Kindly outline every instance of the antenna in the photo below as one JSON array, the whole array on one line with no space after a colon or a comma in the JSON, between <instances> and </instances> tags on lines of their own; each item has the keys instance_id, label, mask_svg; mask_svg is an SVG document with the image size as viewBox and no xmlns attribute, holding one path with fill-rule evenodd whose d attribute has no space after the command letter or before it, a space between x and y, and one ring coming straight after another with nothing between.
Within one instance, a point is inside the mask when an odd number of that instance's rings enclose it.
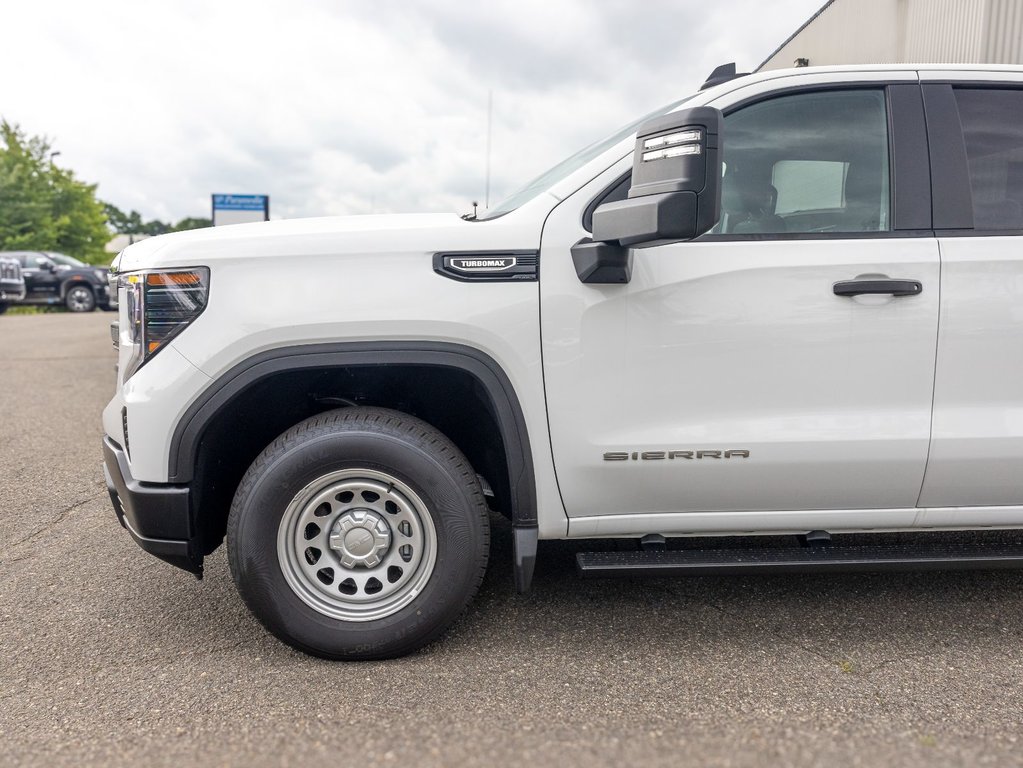
<instances>
[{"instance_id":1,"label":"antenna","mask_svg":"<svg viewBox=\"0 0 1023 768\"><path fill-rule=\"evenodd\" d=\"M735 62L721 65L715 68L701 87L701 91L720 84L743 76L749 73L737 73Z\"/></svg>"},{"instance_id":2,"label":"antenna","mask_svg":"<svg viewBox=\"0 0 1023 768\"><path fill-rule=\"evenodd\" d=\"M492 90L488 90L487 113L486 144L485 179L485 189L484 204L486 209L489 209L489 200L491 169L491 141L492 109L493 95ZM475 209L476 203L473 204Z\"/></svg>"}]
</instances>

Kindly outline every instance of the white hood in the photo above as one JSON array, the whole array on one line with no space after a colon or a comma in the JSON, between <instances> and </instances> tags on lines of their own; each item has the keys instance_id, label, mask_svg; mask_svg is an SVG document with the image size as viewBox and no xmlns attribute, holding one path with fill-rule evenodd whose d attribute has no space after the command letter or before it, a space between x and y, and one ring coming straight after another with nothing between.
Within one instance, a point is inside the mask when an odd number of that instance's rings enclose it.
<instances>
[{"instance_id":1,"label":"white hood","mask_svg":"<svg viewBox=\"0 0 1023 768\"><path fill-rule=\"evenodd\" d=\"M125 249L113 264L119 272L166 266L195 266L237 258L280 257L402 251L473 247L484 247L485 241L492 240L496 229L509 230L507 223L496 228L500 219L490 222L469 222L452 213L427 214L373 215L295 219L205 228L155 237L134 244ZM501 247L522 247L510 243Z\"/></svg>"}]
</instances>

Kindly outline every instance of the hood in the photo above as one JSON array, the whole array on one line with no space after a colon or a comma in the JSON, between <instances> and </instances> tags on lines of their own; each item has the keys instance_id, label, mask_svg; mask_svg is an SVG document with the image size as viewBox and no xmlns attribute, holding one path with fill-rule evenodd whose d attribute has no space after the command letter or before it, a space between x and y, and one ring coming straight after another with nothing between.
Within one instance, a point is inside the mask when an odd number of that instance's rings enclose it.
<instances>
[{"instance_id":1,"label":"hood","mask_svg":"<svg viewBox=\"0 0 1023 768\"><path fill-rule=\"evenodd\" d=\"M371 215L296 219L205 228L153 237L134 244L125 249L114 262L114 269L122 272L154 267L175 266L199 266L211 261L242 258L305 256L321 254L392 252L396 250L462 247L458 243L476 239L485 230L494 231L491 222L469 222L452 213L430 214Z\"/></svg>"},{"instance_id":2,"label":"hood","mask_svg":"<svg viewBox=\"0 0 1023 768\"><path fill-rule=\"evenodd\" d=\"M56 267L58 273L63 274L86 275L95 275L97 272L105 274L110 271L110 267L103 265L88 265L80 267L57 264Z\"/></svg>"}]
</instances>

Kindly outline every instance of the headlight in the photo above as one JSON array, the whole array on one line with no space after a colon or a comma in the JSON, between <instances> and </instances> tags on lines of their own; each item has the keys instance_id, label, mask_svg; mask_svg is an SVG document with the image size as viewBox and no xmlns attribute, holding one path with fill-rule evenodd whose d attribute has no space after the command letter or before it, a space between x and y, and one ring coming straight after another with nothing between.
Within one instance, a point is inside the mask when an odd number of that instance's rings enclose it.
<instances>
[{"instance_id":1,"label":"headlight","mask_svg":"<svg viewBox=\"0 0 1023 768\"><path fill-rule=\"evenodd\" d=\"M132 351L123 375L126 380L172 339L200 315L207 303L209 284L209 270L203 266L185 270L142 272L121 275L118 279L119 292L123 289L127 323L125 332Z\"/></svg>"},{"instance_id":2,"label":"headlight","mask_svg":"<svg viewBox=\"0 0 1023 768\"><path fill-rule=\"evenodd\" d=\"M94 269L94 275L97 280L105 284L107 281L107 274L104 270Z\"/></svg>"}]
</instances>

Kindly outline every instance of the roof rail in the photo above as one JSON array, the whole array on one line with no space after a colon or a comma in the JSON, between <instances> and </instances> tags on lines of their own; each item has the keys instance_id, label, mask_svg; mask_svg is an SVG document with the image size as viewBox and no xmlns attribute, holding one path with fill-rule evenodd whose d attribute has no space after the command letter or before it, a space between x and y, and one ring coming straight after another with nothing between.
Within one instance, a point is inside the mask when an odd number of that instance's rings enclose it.
<instances>
[{"instance_id":1,"label":"roof rail","mask_svg":"<svg viewBox=\"0 0 1023 768\"><path fill-rule=\"evenodd\" d=\"M747 75L748 73L736 73L736 63L733 62L721 65L714 69L700 88L701 91L728 81Z\"/></svg>"}]
</instances>

